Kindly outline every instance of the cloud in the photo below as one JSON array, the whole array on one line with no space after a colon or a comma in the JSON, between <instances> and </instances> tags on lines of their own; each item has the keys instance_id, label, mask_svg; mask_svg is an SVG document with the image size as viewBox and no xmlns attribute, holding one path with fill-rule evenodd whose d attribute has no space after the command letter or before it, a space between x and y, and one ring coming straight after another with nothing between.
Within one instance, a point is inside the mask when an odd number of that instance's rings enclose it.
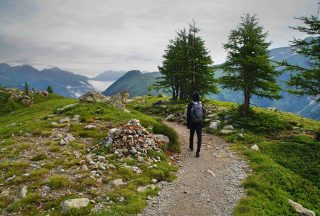
<instances>
[{"instance_id":1,"label":"cloud","mask_svg":"<svg viewBox=\"0 0 320 216\"><path fill-rule=\"evenodd\" d=\"M169 40L174 37L177 30L187 26L194 19L201 30L200 34L206 42L207 47L216 63L224 62L225 54L221 44L226 42L231 29L235 28L239 22L242 15L247 12L257 14L261 23L270 34L269 38L273 43L272 47L286 46L293 36L305 37L287 27L297 25L298 21L292 18L316 13L316 0L216 0L201 0L197 1L189 0L159 0L155 1L145 0L93 0L89 1L85 0L22 0L18 1L4 0L0 2L0 44L1 48L0 55L0 61L32 64L39 68L54 65L64 69L90 76L108 69L121 70L139 69L143 70L154 71L161 62L163 53Z\"/></svg>"}]
</instances>

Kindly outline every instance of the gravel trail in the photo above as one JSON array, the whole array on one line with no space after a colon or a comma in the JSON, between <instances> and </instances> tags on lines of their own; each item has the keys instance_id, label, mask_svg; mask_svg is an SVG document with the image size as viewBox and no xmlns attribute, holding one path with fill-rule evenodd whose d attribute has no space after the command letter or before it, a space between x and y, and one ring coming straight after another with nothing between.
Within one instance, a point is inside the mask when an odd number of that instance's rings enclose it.
<instances>
[{"instance_id":1,"label":"gravel trail","mask_svg":"<svg viewBox=\"0 0 320 216\"><path fill-rule=\"evenodd\" d=\"M185 126L171 122L164 122L169 126L176 130L179 136L182 147L182 152L180 155L180 169L177 175L177 179L171 183L164 184L159 196L155 197L149 201L148 205L142 213L145 216L179 216L218 215L220 216L233 215L233 211L241 197L245 196L244 188L240 185L245 178L248 171L248 167L246 162L237 158L239 157L229 150L228 145L223 139L213 135L203 133L203 143L200 154L200 158L195 158L196 140L196 135L194 143L195 144L193 153L188 151L189 130Z\"/></svg>"}]
</instances>

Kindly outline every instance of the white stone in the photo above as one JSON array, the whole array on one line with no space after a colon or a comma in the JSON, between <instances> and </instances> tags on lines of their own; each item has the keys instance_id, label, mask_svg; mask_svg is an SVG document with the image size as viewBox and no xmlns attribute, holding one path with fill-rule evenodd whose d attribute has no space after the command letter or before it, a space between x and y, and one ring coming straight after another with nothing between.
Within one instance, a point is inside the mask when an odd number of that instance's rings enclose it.
<instances>
[{"instance_id":1,"label":"white stone","mask_svg":"<svg viewBox=\"0 0 320 216\"><path fill-rule=\"evenodd\" d=\"M70 121L69 117L65 117L67 118L61 119L60 118L59 123L66 123Z\"/></svg>"},{"instance_id":2,"label":"white stone","mask_svg":"<svg viewBox=\"0 0 320 216\"><path fill-rule=\"evenodd\" d=\"M23 186L20 190L18 194L18 198L21 198L19 199L26 197L27 191L28 193L27 186Z\"/></svg>"},{"instance_id":3,"label":"white stone","mask_svg":"<svg viewBox=\"0 0 320 216\"><path fill-rule=\"evenodd\" d=\"M84 129L89 130L94 129L97 127L95 125L89 124L90 125L86 125L84 128Z\"/></svg>"},{"instance_id":4,"label":"white stone","mask_svg":"<svg viewBox=\"0 0 320 216\"><path fill-rule=\"evenodd\" d=\"M231 125L227 125L222 128L225 130L234 130L234 127Z\"/></svg>"},{"instance_id":5,"label":"white stone","mask_svg":"<svg viewBox=\"0 0 320 216\"><path fill-rule=\"evenodd\" d=\"M290 199L288 201L291 206L296 210L299 215L306 216L316 216L315 212L306 208L304 208L301 204L297 203Z\"/></svg>"},{"instance_id":6,"label":"white stone","mask_svg":"<svg viewBox=\"0 0 320 216\"><path fill-rule=\"evenodd\" d=\"M170 141L169 137L166 136L161 134L154 134L153 137L154 139L158 140L162 143L168 144Z\"/></svg>"},{"instance_id":7,"label":"white stone","mask_svg":"<svg viewBox=\"0 0 320 216\"><path fill-rule=\"evenodd\" d=\"M212 121L209 126L209 128L216 129L218 129L220 125L220 121L218 120L214 120L216 121Z\"/></svg>"},{"instance_id":8,"label":"white stone","mask_svg":"<svg viewBox=\"0 0 320 216\"><path fill-rule=\"evenodd\" d=\"M152 184L153 185L142 186L138 187L137 190L139 192L144 192L148 189L152 189L152 190L156 189L156 185Z\"/></svg>"},{"instance_id":9,"label":"white stone","mask_svg":"<svg viewBox=\"0 0 320 216\"><path fill-rule=\"evenodd\" d=\"M64 201L60 204L62 209L62 212L68 211L69 209L74 208L79 208L86 207L89 203L90 202L88 198L79 198L75 199L71 199Z\"/></svg>"},{"instance_id":10,"label":"white stone","mask_svg":"<svg viewBox=\"0 0 320 216\"><path fill-rule=\"evenodd\" d=\"M222 129L220 132L221 134L226 135L234 133L234 130L232 130Z\"/></svg>"},{"instance_id":11,"label":"white stone","mask_svg":"<svg viewBox=\"0 0 320 216\"><path fill-rule=\"evenodd\" d=\"M121 186L127 184L125 183L124 183L122 179L116 179L110 182L111 185L116 187Z\"/></svg>"},{"instance_id":12,"label":"white stone","mask_svg":"<svg viewBox=\"0 0 320 216\"><path fill-rule=\"evenodd\" d=\"M216 176L214 172L210 170L207 170L208 173L214 177Z\"/></svg>"},{"instance_id":13,"label":"white stone","mask_svg":"<svg viewBox=\"0 0 320 216\"><path fill-rule=\"evenodd\" d=\"M260 151L260 149L258 145L256 144L255 144L249 148L251 148L251 149L256 151Z\"/></svg>"}]
</instances>

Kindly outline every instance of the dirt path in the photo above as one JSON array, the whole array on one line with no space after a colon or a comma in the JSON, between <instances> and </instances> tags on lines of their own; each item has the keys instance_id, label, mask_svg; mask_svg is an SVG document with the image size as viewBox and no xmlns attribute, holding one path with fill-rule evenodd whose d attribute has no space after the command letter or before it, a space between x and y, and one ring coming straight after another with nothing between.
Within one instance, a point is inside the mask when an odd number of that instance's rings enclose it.
<instances>
[{"instance_id":1,"label":"dirt path","mask_svg":"<svg viewBox=\"0 0 320 216\"><path fill-rule=\"evenodd\" d=\"M142 214L146 216L153 215L178 216L219 215L224 216L229 215L233 215L233 210L240 198L245 195L244 190L240 185L246 176L247 165L245 161L240 160L236 155L229 150L228 145L223 139L209 134L203 134L203 143L199 159L195 157L195 152L188 152L188 148L189 130L184 126L170 122L164 122L169 126L175 129L179 135L182 146L182 152L180 156L180 170L175 181L172 183L165 184L161 190L160 195L150 200L148 206ZM196 137L194 142L196 145ZM195 144L194 149L197 149Z\"/></svg>"}]
</instances>

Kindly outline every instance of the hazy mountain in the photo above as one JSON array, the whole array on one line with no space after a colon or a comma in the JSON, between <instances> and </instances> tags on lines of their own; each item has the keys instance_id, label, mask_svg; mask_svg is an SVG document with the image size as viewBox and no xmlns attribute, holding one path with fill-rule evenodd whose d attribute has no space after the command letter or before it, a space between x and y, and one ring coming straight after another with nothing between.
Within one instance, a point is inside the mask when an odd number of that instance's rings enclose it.
<instances>
[{"instance_id":1,"label":"hazy mountain","mask_svg":"<svg viewBox=\"0 0 320 216\"><path fill-rule=\"evenodd\" d=\"M288 88L285 83L290 77L290 72L286 72L277 78L278 83L282 86L283 91L280 94L284 97L279 100L271 100L264 98L253 97L251 103L254 105L264 107L275 107L282 111L292 112L307 117L320 120L320 104L315 103L313 99L307 96L298 97L298 96L290 94L286 92ZM157 72L148 74L148 73L143 74L139 71L130 71L111 85L103 94L108 95L112 95L124 90L129 91L131 96L139 96L148 94L148 86L155 82L155 78L161 75ZM283 47L270 50L270 59L275 62L279 61L286 60L290 63L306 67L308 66L306 57L295 53L293 51L290 47ZM209 98L218 100L235 102L239 104L243 102L243 97L241 93L220 88L220 94L209 94ZM223 71L219 70L216 73L216 77L220 77Z\"/></svg>"},{"instance_id":2,"label":"hazy mountain","mask_svg":"<svg viewBox=\"0 0 320 216\"><path fill-rule=\"evenodd\" d=\"M45 90L49 85L53 87L54 92L63 96L70 97L78 97L85 92L93 90L93 86L88 83L88 78L84 76L74 74L74 73L62 70L56 67L49 69L45 69L40 71L28 65L18 66L11 66L4 63L0 65L0 84L9 87L14 87L18 88L23 89L25 81L29 84L31 88L38 90Z\"/></svg>"},{"instance_id":3,"label":"hazy mountain","mask_svg":"<svg viewBox=\"0 0 320 216\"><path fill-rule=\"evenodd\" d=\"M108 70L104 72L99 74L95 77L90 80L101 81L115 81L119 79L121 77L127 72L125 71L116 71Z\"/></svg>"},{"instance_id":4,"label":"hazy mountain","mask_svg":"<svg viewBox=\"0 0 320 216\"><path fill-rule=\"evenodd\" d=\"M116 94L122 91L128 91L131 97L139 96L148 94L148 87L156 82L155 78L161 75L160 74L159 72L143 73L137 70L133 70L128 72L115 82L108 88L102 93L107 96ZM157 93L154 91L150 93Z\"/></svg>"}]
</instances>

